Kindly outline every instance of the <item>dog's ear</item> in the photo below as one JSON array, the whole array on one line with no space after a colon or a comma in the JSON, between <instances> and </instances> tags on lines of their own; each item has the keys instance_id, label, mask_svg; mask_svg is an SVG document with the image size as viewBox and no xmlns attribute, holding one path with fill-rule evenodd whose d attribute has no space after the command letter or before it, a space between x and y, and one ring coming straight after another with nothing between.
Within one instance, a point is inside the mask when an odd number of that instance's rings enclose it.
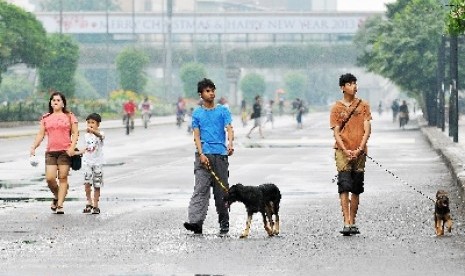
<instances>
[{"instance_id":1,"label":"dog's ear","mask_svg":"<svg viewBox=\"0 0 465 276\"><path fill-rule=\"evenodd\" d=\"M243 187L243 184L239 183L237 183L236 186L241 187Z\"/></svg>"}]
</instances>

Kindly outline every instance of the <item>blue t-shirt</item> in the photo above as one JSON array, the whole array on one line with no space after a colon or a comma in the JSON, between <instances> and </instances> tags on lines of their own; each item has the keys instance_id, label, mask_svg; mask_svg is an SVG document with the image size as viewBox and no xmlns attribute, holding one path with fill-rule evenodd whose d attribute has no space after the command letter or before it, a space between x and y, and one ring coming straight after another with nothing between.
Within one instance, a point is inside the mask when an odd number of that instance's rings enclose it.
<instances>
[{"instance_id":1,"label":"blue t-shirt","mask_svg":"<svg viewBox=\"0 0 465 276\"><path fill-rule=\"evenodd\" d=\"M227 155L226 138L226 133L225 129L227 125L231 124L232 120L230 111L223 106L219 105L212 109L206 109L202 107L199 107L195 109L192 115L192 129L200 129L200 138L202 146L202 150L204 154L214 154Z\"/></svg>"}]
</instances>

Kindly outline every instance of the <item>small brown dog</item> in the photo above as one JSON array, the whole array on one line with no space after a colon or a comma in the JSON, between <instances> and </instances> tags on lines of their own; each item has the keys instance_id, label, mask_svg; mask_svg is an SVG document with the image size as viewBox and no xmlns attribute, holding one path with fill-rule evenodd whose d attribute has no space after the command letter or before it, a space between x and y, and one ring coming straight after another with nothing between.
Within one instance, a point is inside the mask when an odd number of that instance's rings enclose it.
<instances>
[{"instance_id":1,"label":"small brown dog","mask_svg":"<svg viewBox=\"0 0 465 276\"><path fill-rule=\"evenodd\" d=\"M444 235L444 227L446 226L449 233L451 232L452 228L452 219L450 214L449 199L447 192L443 190L438 190L436 194L435 212L434 214L435 224L436 236L440 236Z\"/></svg>"}]
</instances>

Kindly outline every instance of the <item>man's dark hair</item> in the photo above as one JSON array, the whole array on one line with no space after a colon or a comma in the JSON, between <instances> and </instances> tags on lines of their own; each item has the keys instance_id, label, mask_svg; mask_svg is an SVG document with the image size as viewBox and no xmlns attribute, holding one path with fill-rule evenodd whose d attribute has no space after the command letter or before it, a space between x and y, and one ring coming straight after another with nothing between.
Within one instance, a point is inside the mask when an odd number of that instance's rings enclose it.
<instances>
[{"instance_id":1,"label":"man's dark hair","mask_svg":"<svg viewBox=\"0 0 465 276\"><path fill-rule=\"evenodd\" d=\"M339 79L339 86L343 86L347 83L357 82L357 78L354 75L350 73L346 73L346 74L341 75Z\"/></svg>"},{"instance_id":2,"label":"man's dark hair","mask_svg":"<svg viewBox=\"0 0 465 276\"><path fill-rule=\"evenodd\" d=\"M101 116L99 114L95 113L92 113L88 115L86 119L86 121L90 119L94 120L99 123L101 122Z\"/></svg>"},{"instance_id":3,"label":"man's dark hair","mask_svg":"<svg viewBox=\"0 0 465 276\"><path fill-rule=\"evenodd\" d=\"M216 87L212 80L205 78L198 82L198 93L201 94L203 90L207 88L211 88L215 90L216 90Z\"/></svg>"}]
</instances>

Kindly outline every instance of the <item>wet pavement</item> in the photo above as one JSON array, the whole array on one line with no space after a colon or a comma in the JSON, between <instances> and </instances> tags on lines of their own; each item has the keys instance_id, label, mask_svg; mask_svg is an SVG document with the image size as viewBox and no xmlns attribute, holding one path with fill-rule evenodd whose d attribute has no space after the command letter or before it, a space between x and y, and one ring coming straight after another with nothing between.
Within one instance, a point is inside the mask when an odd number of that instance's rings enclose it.
<instances>
[{"instance_id":1,"label":"wet pavement","mask_svg":"<svg viewBox=\"0 0 465 276\"><path fill-rule=\"evenodd\" d=\"M85 215L80 212L85 203L82 187L77 184L72 185L64 216L51 214L48 207L49 194L39 172L24 165L27 160L14 155L13 149L25 144L20 152L25 154L32 140L31 136L22 137L11 133L26 133L25 127L9 129L10 138L0 139L5 148L0 157L1 180L15 186L20 179L32 178L35 184L0 189L2 197L18 198L22 200L4 200L0 205L1 234L0 241L0 275L300 275L434 275L446 272L451 275L461 275L465 269L465 215L461 189L455 179L460 172L449 169L461 167L462 143L455 144L443 133L434 128L425 127L422 121L412 120L403 131L389 120L389 115L374 118L369 154L377 163L367 160L366 191L362 196L358 219L361 235L343 238L338 232L342 226L340 209L335 186L331 181L335 174L331 147L332 139L328 126L328 115L323 113L304 116L304 130L296 130L294 120L291 116L276 117L275 128L265 127L265 139L259 139L256 132L247 140L245 135L250 127L236 126L236 153L230 160L230 182L251 185L273 182L279 186L283 195L281 210L282 229L279 237L267 238L258 215L254 216L249 239L237 239L245 225L245 209L239 202L232 205L230 236L218 237L217 217L211 201L203 235L192 235L181 226L187 215L187 206L192 190L192 138L174 126L174 118L166 118L166 124L153 126L148 140L139 127L129 138L122 135L121 122L108 123L106 151L110 165L105 168L106 186L102 191L102 213L98 215ZM438 188L450 192L454 225L453 233L439 238L433 234L433 202L429 199ZM70 178L71 183L79 183L79 173L73 172ZM23 176L15 178L14 168ZM393 172L397 179L385 171Z\"/></svg>"}]
</instances>

